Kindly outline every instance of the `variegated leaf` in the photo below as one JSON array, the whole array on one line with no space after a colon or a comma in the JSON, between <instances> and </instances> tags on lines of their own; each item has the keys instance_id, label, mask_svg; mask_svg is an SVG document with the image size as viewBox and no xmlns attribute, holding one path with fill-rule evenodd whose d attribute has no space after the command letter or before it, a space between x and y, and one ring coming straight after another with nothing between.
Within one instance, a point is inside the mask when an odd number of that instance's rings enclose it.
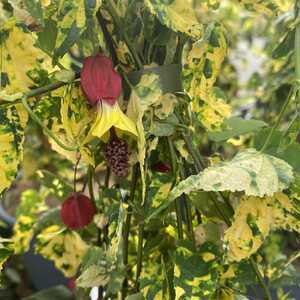
<instances>
[{"instance_id":1,"label":"variegated leaf","mask_svg":"<svg viewBox=\"0 0 300 300\"><path fill-rule=\"evenodd\" d=\"M18 167L23 158L23 150L24 134L24 130L27 124L28 116L26 112L21 104L15 105L6 105L0 107L0 146L1 144L0 153L0 193L9 187L17 175Z\"/></svg>"},{"instance_id":2,"label":"variegated leaf","mask_svg":"<svg viewBox=\"0 0 300 300\"><path fill-rule=\"evenodd\" d=\"M79 234L73 231L69 231L56 225L45 228L41 233L37 235L36 251L44 257L53 261L56 267L63 272L66 277L71 277L76 275L78 268L81 263L84 256L88 248L87 244L82 240Z\"/></svg>"},{"instance_id":3,"label":"variegated leaf","mask_svg":"<svg viewBox=\"0 0 300 300\"><path fill-rule=\"evenodd\" d=\"M208 27L203 37L196 41L189 40L184 47L182 58L182 73L184 89L191 99L192 101L192 110L200 115L200 120L204 127L210 130L218 129L222 123L224 118L230 117L231 111L231 107L225 102L225 98L222 92L214 86L220 71L223 62L227 52L227 45L224 28L218 24L213 24Z\"/></svg>"},{"instance_id":4,"label":"variegated leaf","mask_svg":"<svg viewBox=\"0 0 300 300\"><path fill-rule=\"evenodd\" d=\"M158 102L162 94L159 84L159 79L158 75L154 74L148 75L146 74L142 76L140 81L137 86L133 89L128 107L127 112L128 117L136 123L138 134L138 159L140 166L144 192L143 195L145 195L145 184L144 167L144 163L146 152L146 146L145 133L143 123L143 116L150 106Z\"/></svg>"},{"instance_id":5,"label":"variegated leaf","mask_svg":"<svg viewBox=\"0 0 300 300\"><path fill-rule=\"evenodd\" d=\"M1 85L5 88L1 91L8 95L20 92L28 91L30 87L34 85L33 79L36 72L42 69L46 69L51 71L52 67L50 58L39 49L34 46L36 41L34 37L31 33L25 32L12 21L7 21L6 25L5 25L1 34L5 39L0 40L0 46L3 54L3 61L1 64L0 77Z\"/></svg>"},{"instance_id":6,"label":"variegated leaf","mask_svg":"<svg viewBox=\"0 0 300 300\"><path fill-rule=\"evenodd\" d=\"M244 196L240 201L240 203L235 211L234 220L230 228L225 233L224 240L227 246L227 253L229 260L238 261L249 257L259 249L270 232L274 230L292 230L300 232L300 227L299 216L300 208L297 200L294 201L290 199L284 193L277 193L272 197L267 197L263 198L255 197L248 197Z\"/></svg>"},{"instance_id":7,"label":"variegated leaf","mask_svg":"<svg viewBox=\"0 0 300 300\"><path fill-rule=\"evenodd\" d=\"M289 164L282 160L272 156L258 152L254 149L250 148L237 154L231 161L220 163L214 166L208 167L204 171L197 175L193 175L178 184L172 191L170 197L174 199L183 193L188 193L199 190L210 191L230 191L234 192L239 191L243 191L246 195L259 196L271 196L275 193L286 189L294 179L292 168Z\"/></svg>"},{"instance_id":8,"label":"variegated leaf","mask_svg":"<svg viewBox=\"0 0 300 300\"><path fill-rule=\"evenodd\" d=\"M160 21L163 24L175 31L182 32L194 38L198 38L202 35L203 29L202 25L198 21L196 17L195 11L193 7L193 1L189 0L175 0L171 1L153 0L145 0L145 4L149 9L151 13L155 15Z\"/></svg>"}]
</instances>

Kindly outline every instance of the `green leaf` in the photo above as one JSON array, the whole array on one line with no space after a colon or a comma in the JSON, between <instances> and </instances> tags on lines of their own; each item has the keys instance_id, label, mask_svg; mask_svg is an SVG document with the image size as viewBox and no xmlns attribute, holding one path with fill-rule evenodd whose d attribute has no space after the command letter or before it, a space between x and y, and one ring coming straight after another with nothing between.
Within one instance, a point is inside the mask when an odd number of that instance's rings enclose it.
<instances>
[{"instance_id":1,"label":"green leaf","mask_svg":"<svg viewBox=\"0 0 300 300\"><path fill-rule=\"evenodd\" d=\"M24 129L27 123L28 118L27 114L23 108L19 103L18 105L9 105L0 107L0 142L1 146L0 151L0 193L2 193L5 189L9 187L11 183L15 178L17 174L19 164L23 158Z\"/></svg>"},{"instance_id":2,"label":"green leaf","mask_svg":"<svg viewBox=\"0 0 300 300\"><path fill-rule=\"evenodd\" d=\"M219 267L218 261L219 253L217 247L210 243L206 243L197 251L191 251L191 249L181 246L182 247L177 247L176 252L172 255L175 266L174 275L174 282L176 293L176 299L191 299L194 297L200 299L210 298L208 297L213 295L218 285L219 277L218 267Z\"/></svg>"},{"instance_id":3,"label":"green leaf","mask_svg":"<svg viewBox=\"0 0 300 300\"><path fill-rule=\"evenodd\" d=\"M193 175L182 181L171 191L170 198L175 199L183 193L188 193L201 190L208 191L230 191L234 192L239 191L244 191L246 195L258 196L262 197L266 195L271 196L276 192L284 190L291 184L294 179L292 168L289 164L284 161L273 156L258 152L254 149L250 148L237 154L231 161L219 163L219 164L207 168L202 172L197 175Z\"/></svg>"},{"instance_id":4,"label":"green leaf","mask_svg":"<svg viewBox=\"0 0 300 300\"><path fill-rule=\"evenodd\" d=\"M73 187L67 183L61 178L57 175L50 172L51 171L44 170L40 170L36 172L42 185L46 187L52 195L53 194L58 199L63 200L73 191Z\"/></svg>"},{"instance_id":5,"label":"green leaf","mask_svg":"<svg viewBox=\"0 0 300 300\"><path fill-rule=\"evenodd\" d=\"M70 30L66 30L66 32L64 36L63 42L55 49L53 59L54 63L56 63L58 59L62 57L75 43L80 37L81 32L80 31L75 22L70 26Z\"/></svg>"},{"instance_id":6,"label":"green leaf","mask_svg":"<svg viewBox=\"0 0 300 300\"><path fill-rule=\"evenodd\" d=\"M143 295L141 294L143 293L138 293L131 295L127 296L125 300L143 300L145 299Z\"/></svg>"},{"instance_id":7,"label":"green leaf","mask_svg":"<svg viewBox=\"0 0 300 300\"><path fill-rule=\"evenodd\" d=\"M52 53L55 47L55 43L57 36L58 29L57 28L57 24L54 20L50 19L47 19L44 26L43 31L37 33L38 39L37 44L39 48L40 48L47 53Z\"/></svg>"},{"instance_id":8,"label":"green leaf","mask_svg":"<svg viewBox=\"0 0 300 300\"><path fill-rule=\"evenodd\" d=\"M44 203L44 199L41 194L37 191L33 189L29 189L22 192L21 196L21 200L19 206L17 207L16 216L18 217L22 215L31 216L31 217L36 215L36 213L39 209Z\"/></svg>"},{"instance_id":9,"label":"green leaf","mask_svg":"<svg viewBox=\"0 0 300 300\"><path fill-rule=\"evenodd\" d=\"M29 12L31 16L35 18L41 25L44 25L43 14L43 10L41 5L40 0L24 0L24 3L28 12Z\"/></svg>"},{"instance_id":10,"label":"green leaf","mask_svg":"<svg viewBox=\"0 0 300 300\"><path fill-rule=\"evenodd\" d=\"M284 138L282 133L278 130L277 130L275 131L274 131L270 140L267 146L264 151L266 153L276 156L281 142ZM270 134L271 128L264 128L255 134L254 139L254 147L259 151L263 147L266 140L269 134Z\"/></svg>"},{"instance_id":11,"label":"green leaf","mask_svg":"<svg viewBox=\"0 0 300 300\"><path fill-rule=\"evenodd\" d=\"M222 131L218 131L210 132L208 134L210 140L217 142L225 141L231 138L255 131L268 125L264 122L259 120L246 120L242 118L238 117L232 117L230 118L225 120L223 124L224 128L225 127Z\"/></svg>"},{"instance_id":12,"label":"green leaf","mask_svg":"<svg viewBox=\"0 0 300 300\"><path fill-rule=\"evenodd\" d=\"M291 30L293 31L288 31L281 42L279 43L273 51L272 56L272 58L277 59L287 55L292 51L294 47L295 35L295 30Z\"/></svg>"},{"instance_id":13,"label":"green leaf","mask_svg":"<svg viewBox=\"0 0 300 300\"><path fill-rule=\"evenodd\" d=\"M63 286L58 286L43 290L31 296L23 298L23 300L55 300L53 299L62 300L73 300L75 299L73 294L72 293L67 287Z\"/></svg>"},{"instance_id":14,"label":"green leaf","mask_svg":"<svg viewBox=\"0 0 300 300\"><path fill-rule=\"evenodd\" d=\"M278 155L292 166L294 171L300 174L300 144L293 143L288 146L287 147L282 154Z\"/></svg>"}]
</instances>

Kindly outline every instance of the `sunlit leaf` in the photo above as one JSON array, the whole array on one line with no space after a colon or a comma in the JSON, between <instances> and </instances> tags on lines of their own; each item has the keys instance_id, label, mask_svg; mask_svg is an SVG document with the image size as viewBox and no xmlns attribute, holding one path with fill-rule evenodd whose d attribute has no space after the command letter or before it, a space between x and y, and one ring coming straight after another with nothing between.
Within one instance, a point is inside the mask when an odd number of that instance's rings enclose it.
<instances>
[{"instance_id":1,"label":"sunlit leaf","mask_svg":"<svg viewBox=\"0 0 300 300\"><path fill-rule=\"evenodd\" d=\"M271 196L275 193L286 189L292 182L294 178L292 168L289 164L282 160L272 156L258 152L253 149L248 149L239 153L230 161L221 163L211 167L206 168L204 171L197 175L193 175L178 184L178 186L173 189L171 197L177 198L180 194L199 190L210 191L243 191L246 195L261 196Z\"/></svg>"},{"instance_id":2,"label":"sunlit leaf","mask_svg":"<svg viewBox=\"0 0 300 300\"><path fill-rule=\"evenodd\" d=\"M11 183L15 178L17 174L18 167L23 158L24 129L27 123L28 116L26 112L23 108L21 104L14 106L0 106L0 142L1 146L0 151L0 192L2 192L9 187Z\"/></svg>"},{"instance_id":3,"label":"sunlit leaf","mask_svg":"<svg viewBox=\"0 0 300 300\"><path fill-rule=\"evenodd\" d=\"M223 26L216 24L208 26L204 36L202 38L195 41L190 40L185 44L182 57L182 72L184 89L191 99L192 101L192 111L199 113L199 118L203 126L210 130L218 129L222 123L224 118L228 118L231 113L231 107L225 102L225 98L222 92L214 86L220 71L221 66L227 53L227 44L225 36L225 32Z\"/></svg>"},{"instance_id":4,"label":"sunlit leaf","mask_svg":"<svg viewBox=\"0 0 300 300\"><path fill-rule=\"evenodd\" d=\"M198 21L194 10L193 5L191 0L176 0L172 1L150 0L146 0L145 3L152 13L156 15L159 20L165 25L175 31L186 33L186 34L195 38L199 38L202 33L202 25Z\"/></svg>"},{"instance_id":5,"label":"sunlit leaf","mask_svg":"<svg viewBox=\"0 0 300 300\"><path fill-rule=\"evenodd\" d=\"M46 258L52 260L57 268L63 272L66 277L71 277L75 275L82 260L88 248L87 244L83 241L78 233L74 231L69 231L56 225L54 225L45 229L39 234L37 236L37 242L35 248L37 252Z\"/></svg>"},{"instance_id":6,"label":"sunlit leaf","mask_svg":"<svg viewBox=\"0 0 300 300\"><path fill-rule=\"evenodd\" d=\"M279 229L292 231L293 230L300 232L299 215L299 204L281 193L277 193L272 197L267 197L263 198L255 197L248 197L244 196L241 200L235 212L234 220L230 228L226 231L224 240L228 248L228 258L231 260L238 261L247 258L256 252L260 248L264 241L271 231Z\"/></svg>"}]
</instances>

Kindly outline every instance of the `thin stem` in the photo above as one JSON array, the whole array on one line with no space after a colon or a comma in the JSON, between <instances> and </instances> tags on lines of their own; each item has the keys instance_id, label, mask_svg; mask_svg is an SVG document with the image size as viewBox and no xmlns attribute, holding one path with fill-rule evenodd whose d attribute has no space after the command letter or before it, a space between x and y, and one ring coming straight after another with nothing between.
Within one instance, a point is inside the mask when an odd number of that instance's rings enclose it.
<instances>
[{"instance_id":1,"label":"thin stem","mask_svg":"<svg viewBox=\"0 0 300 300\"><path fill-rule=\"evenodd\" d=\"M49 137L51 137L59 146L68 151L78 151L78 148L76 147L70 147L63 144L43 123L39 118L31 109L27 101L28 93L27 96L23 96L21 100L22 103L24 107L30 116L37 124L41 126L41 127Z\"/></svg>"},{"instance_id":2,"label":"thin stem","mask_svg":"<svg viewBox=\"0 0 300 300\"><path fill-rule=\"evenodd\" d=\"M191 204L189 200L185 198L184 201L186 209L187 217L187 230L188 234L192 241L194 246L195 246L195 238L194 234L193 227L192 213Z\"/></svg>"},{"instance_id":3,"label":"thin stem","mask_svg":"<svg viewBox=\"0 0 300 300\"><path fill-rule=\"evenodd\" d=\"M256 263L252 257L249 258L252 267L255 272L258 279L260 283L260 284L264 290L266 297L267 300L272 300L271 294L270 291L267 286L258 268Z\"/></svg>"},{"instance_id":4,"label":"thin stem","mask_svg":"<svg viewBox=\"0 0 300 300\"><path fill-rule=\"evenodd\" d=\"M114 42L107 28L105 20L102 15L99 9L96 15L98 22L103 32L103 33L105 40L110 52L114 65L117 65L118 63L118 59L116 51L115 52Z\"/></svg>"},{"instance_id":5,"label":"thin stem","mask_svg":"<svg viewBox=\"0 0 300 300\"><path fill-rule=\"evenodd\" d=\"M277 120L275 124L272 128L270 132L265 141L265 142L260 150L260 152L264 152L269 144L270 141L275 131L279 126L285 112L290 102L294 97L297 92L297 87L296 89L293 85L290 90L287 98L283 105L279 114Z\"/></svg>"},{"instance_id":6,"label":"thin stem","mask_svg":"<svg viewBox=\"0 0 300 300\"><path fill-rule=\"evenodd\" d=\"M195 163L195 167L197 172L199 173L200 171L204 169L204 164L202 159L198 157L198 155L196 151L194 150L191 139L187 136L183 134L184 135L182 135L188 150L188 151L192 157Z\"/></svg>"},{"instance_id":7,"label":"thin stem","mask_svg":"<svg viewBox=\"0 0 300 300\"><path fill-rule=\"evenodd\" d=\"M138 233L138 240L137 259L137 267L135 285L135 289L137 293L139 290L139 280L142 268L143 250L143 242L144 236L143 238L144 230L144 224L140 224L139 226Z\"/></svg>"},{"instance_id":8,"label":"thin stem","mask_svg":"<svg viewBox=\"0 0 300 300\"><path fill-rule=\"evenodd\" d=\"M79 156L77 160L76 161L74 168L74 172L73 187L74 193L76 193L77 189L76 190L77 177L77 173L78 167L81 157L80 153Z\"/></svg>"},{"instance_id":9,"label":"thin stem","mask_svg":"<svg viewBox=\"0 0 300 300\"><path fill-rule=\"evenodd\" d=\"M132 208L131 203L133 203L137 184L138 175L138 171L139 169L137 163L133 168L130 191L129 200L129 205L127 213L123 230L123 263L127 271L126 274L129 274L128 258L129 238L130 229L131 225L132 213ZM125 298L127 294L128 284L128 278L126 277L123 283L122 288L121 295L122 293L122 299L126 299Z\"/></svg>"},{"instance_id":10,"label":"thin stem","mask_svg":"<svg viewBox=\"0 0 300 300\"><path fill-rule=\"evenodd\" d=\"M183 238L183 227L182 214L180 204L180 199L178 198L176 199L175 200L175 206L176 214L178 229L178 237L181 241ZM176 181L176 172L177 166L176 159L176 155L171 138L169 137L167 137L168 144L169 148L169 151L171 159L171 164L173 176L173 182L175 185Z\"/></svg>"},{"instance_id":11,"label":"thin stem","mask_svg":"<svg viewBox=\"0 0 300 300\"><path fill-rule=\"evenodd\" d=\"M88 169L88 184L89 194L92 201L95 202L94 189L93 184L94 170L92 166L90 165Z\"/></svg>"},{"instance_id":12,"label":"thin stem","mask_svg":"<svg viewBox=\"0 0 300 300\"><path fill-rule=\"evenodd\" d=\"M143 69L143 64L135 49L135 47L131 42L125 30L124 31L124 27L122 24L118 15L116 7L112 0L108 0L107 2L106 0L107 8L108 10L114 20L115 23L118 28L119 32L122 34L123 38L135 61L136 65L138 69Z\"/></svg>"}]
</instances>

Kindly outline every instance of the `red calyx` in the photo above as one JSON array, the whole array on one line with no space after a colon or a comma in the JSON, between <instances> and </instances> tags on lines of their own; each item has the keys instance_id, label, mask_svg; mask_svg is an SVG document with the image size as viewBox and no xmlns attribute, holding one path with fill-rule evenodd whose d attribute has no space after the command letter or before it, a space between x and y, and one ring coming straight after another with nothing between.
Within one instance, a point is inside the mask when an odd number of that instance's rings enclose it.
<instances>
[{"instance_id":1,"label":"red calyx","mask_svg":"<svg viewBox=\"0 0 300 300\"><path fill-rule=\"evenodd\" d=\"M64 224L69 228L73 230L81 229L87 225L91 222L96 212L96 209L93 202L91 201L89 197L79 193L72 193L64 202L61 209L61 218Z\"/></svg>"},{"instance_id":2,"label":"red calyx","mask_svg":"<svg viewBox=\"0 0 300 300\"><path fill-rule=\"evenodd\" d=\"M83 66L81 73L81 85L82 89L90 104L93 105L100 101L104 101L110 105L114 105L121 93L122 87L122 80L119 74L115 71L113 67L113 63L111 59L101 54L97 54L96 56L91 56L84 59Z\"/></svg>"},{"instance_id":3,"label":"red calyx","mask_svg":"<svg viewBox=\"0 0 300 300\"><path fill-rule=\"evenodd\" d=\"M168 173L172 170L171 169L170 165L160 161L158 162L152 166L152 169L157 172L164 173Z\"/></svg>"}]
</instances>

